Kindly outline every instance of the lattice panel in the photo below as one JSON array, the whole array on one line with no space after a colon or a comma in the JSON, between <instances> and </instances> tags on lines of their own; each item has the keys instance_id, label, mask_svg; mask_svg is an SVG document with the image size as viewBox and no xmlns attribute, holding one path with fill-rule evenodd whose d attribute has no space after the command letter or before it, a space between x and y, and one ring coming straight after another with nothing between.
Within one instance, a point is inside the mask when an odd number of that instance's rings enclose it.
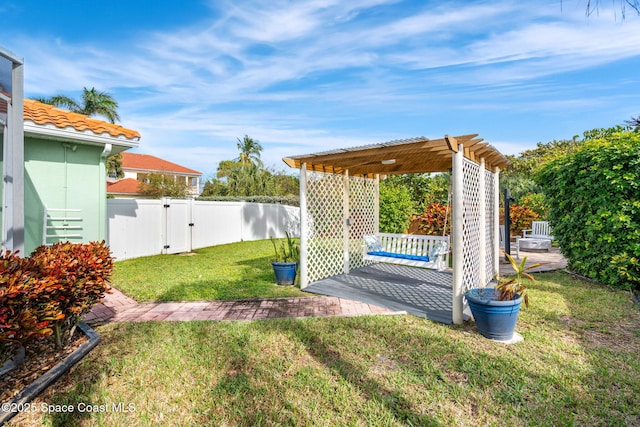
<instances>
[{"instance_id":1,"label":"lattice panel","mask_svg":"<svg viewBox=\"0 0 640 427\"><path fill-rule=\"evenodd\" d=\"M349 177L349 216L350 220L349 235L350 242L349 253L350 269L358 268L370 263L363 260L363 236L376 233L375 226L376 179L358 177Z\"/></svg>"},{"instance_id":2,"label":"lattice panel","mask_svg":"<svg viewBox=\"0 0 640 427\"><path fill-rule=\"evenodd\" d=\"M486 233L486 275L485 284L490 282L493 279L497 272L493 271L495 267L494 262L494 244L495 240L494 211L495 195L494 190L495 174L485 169L485 197L486 219L485 227Z\"/></svg>"},{"instance_id":3,"label":"lattice panel","mask_svg":"<svg viewBox=\"0 0 640 427\"><path fill-rule=\"evenodd\" d=\"M309 283L331 276L342 273L344 269L343 251L344 197L343 176L320 172L307 172L307 228L308 232L307 241L307 275Z\"/></svg>"},{"instance_id":4,"label":"lattice panel","mask_svg":"<svg viewBox=\"0 0 640 427\"><path fill-rule=\"evenodd\" d=\"M479 269L479 231L481 226L480 221L479 196L479 180L480 166L473 162L465 158L463 162L463 258L463 285L465 290L476 287L480 284Z\"/></svg>"}]
</instances>

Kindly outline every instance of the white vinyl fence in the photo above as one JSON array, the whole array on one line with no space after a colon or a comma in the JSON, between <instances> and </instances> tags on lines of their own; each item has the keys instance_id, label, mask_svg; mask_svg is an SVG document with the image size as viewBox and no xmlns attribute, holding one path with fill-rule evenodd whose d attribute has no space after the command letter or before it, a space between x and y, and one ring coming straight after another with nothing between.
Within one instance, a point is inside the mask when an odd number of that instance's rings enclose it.
<instances>
[{"instance_id":1,"label":"white vinyl fence","mask_svg":"<svg viewBox=\"0 0 640 427\"><path fill-rule=\"evenodd\" d=\"M300 219L299 208L285 205L239 202L224 202L202 201L163 198L159 200L139 199L107 199L108 227L108 243L116 261L150 255L179 253L210 246L241 241L267 239L272 236L278 238L285 237L287 231L292 236L299 237Z\"/></svg>"}]
</instances>

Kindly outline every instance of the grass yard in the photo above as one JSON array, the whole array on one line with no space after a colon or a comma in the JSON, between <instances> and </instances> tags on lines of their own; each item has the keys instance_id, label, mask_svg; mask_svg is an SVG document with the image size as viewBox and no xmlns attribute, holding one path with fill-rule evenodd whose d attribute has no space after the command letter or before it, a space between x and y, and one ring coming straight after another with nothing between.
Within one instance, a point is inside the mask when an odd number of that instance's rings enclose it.
<instances>
[{"instance_id":1,"label":"grass yard","mask_svg":"<svg viewBox=\"0 0 640 427\"><path fill-rule=\"evenodd\" d=\"M309 295L302 292L296 287L275 286L275 278L270 262L274 255L272 243L268 240L262 240L221 245L197 250L188 255L159 255L116 262L112 282L113 286L139 302L158 301L181 301L228 300L250 298L270 298Z\"/></svg>"},{"instance_id":2,"label":"grass yard","mask_svg":"<svg viewBox=\"0 0 640 427\"><path fill-rule=\"evenodd\" d=\"M522 312L517 329L526 339L513 347L495 344L479 336L472 324L451 327L411 316L378 316L351 318L291 319L247 322L155 322L106 325L97 329L103 340L76 368L38 398L36 404L122 404L136 411L127 412L20 414L12 424L135 426L166 425L366 425L378 426L435 425L473 426L480 425L640 425L640 310L631 303L629 293L614 291L558 273L537 274L539 281L530 285L531 308Z\"/></svg>"}]
</instances>

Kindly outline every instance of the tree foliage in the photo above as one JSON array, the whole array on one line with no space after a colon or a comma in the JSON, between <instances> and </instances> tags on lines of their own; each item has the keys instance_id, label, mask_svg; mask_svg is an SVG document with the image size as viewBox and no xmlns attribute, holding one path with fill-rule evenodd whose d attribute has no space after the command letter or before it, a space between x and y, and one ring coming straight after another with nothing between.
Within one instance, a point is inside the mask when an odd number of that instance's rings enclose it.
<instances>
[{"instance_id":1,"label":"tree foliage","mask_svg":"<svg viewBox=\"0 0 640 427\"><path fill-rule=\"evenodd\" d=\"M243 166L255 166L261 169L263 165L260 156L262 149L262 147L258 141L251 138L247 135L245 135L242 140L239 138L237 138L238 142L237 147L239 151L239 156L233 161L239 162Z\"/></svg>"},{"instance_id":2,"label":"tree foliage","mask_svg":"<svg viewBox=\"0 0 640 427\"><path fill-rule=\"evenodd\" d=\"M140 182L138 191L145 196L151 198L160 198L164 197L183 198L188 196L188 186L185 180L181 179L176 179L175 175L157 173L159 174L149 174L144 182Z\"/></svg>"},{"instance_id":3,"label":"tree foliage","mask_svg":"<svg viewBox=\"0 0 640 427\"><path fill-rule=\"evenodd\" d=\"M106 159L106 168L108 176L113 176L119 179L124 177L124 172L122 166L122 155L123 154L120 153L110 156Z\"/></svg>"},{"instance_id":4,"label":"tree foliage","mask_svg":"<svg viewBox=\"0 0 640 427\"><path fill-rule=\"evenodd\" d=\"M414 174L392 175L387 177L384 181L386 183L404 187L409 190L414 207L414 212L421 212L430 204L435 203L446 204L448 201L450 174L446 173L432 175L429 173Z\"/></svg>"},{"instance_id":5,"label":"tree foliage","mask_svg":"<svg viewBox=\"0 0 640 427\"><path fill-rule=\"evenodd\" d=\"M546 143L538 142L536 148L523 151L517 156L507 155L510 164L505 170L501 171L501 177L500 182L501 192L508 188L517 205L521 203L521 198L529 194L542 193L542 188L535 182L534 177L541 167L549 162L566 155L576 150L582 143L577 136L569 140L555 140Z\"/></svg>"},{"instance_id":6,"label":"tree foliage","mask_svg":"<svg viewBox=\"0 0 640 427\"><path fill-rule=\"evenodd\" d=\"M201 197L219 196L238 197L259 196L290 196L299 194L299 182L298 178L264 168L260 158L262 146L246 134L242 140L237 138L238 142L237 147L239 151L238 157L232 160L222 160L219 164L215 178L205 183Z\"/></svg>"},{"instance_id":7,"label":"tree foliage","mask_svg":"<svg viewBox=\"0 0 640 427\"><path fill-rule=\"evenodd\" d=\"M290 196L299 194L299 181L297 177L284 174L286 173L272 171L253 165L244 166L236 162L230 161L224 161L220 163L223 170L219 169L217 174L218 178L212 179L205 183L201 196L205 197L214 196L231 196L235 197L258 196Z\"/></svg>"},{"instance_id":8,"label":"tree foliage","mask_svg":"<svg viewBox=\"0 0 640 427\"><path fill-rule=\"evenodd\" d=\"M636 11L636 14L640 16L640 0L613 0L608 4L612 4L615 6L617 2L619 5L619 9L623 19L627 18L626 17L627 11L627 7L630 7L632 11ZM585 14L589 16L595 13L598 14L600 7L600 0L586 0L586 9Z\"/></svg>"},{"instance_id":9,"label":"tree foliage","mask_svg":"<svg viewBox=\"0 0 640 427\"><path fill-rule=\"evenodd\" d=\"M640 290L640 134L632 132L614 132L600 132L606 137L587 140L580 149L549 163L538 174L538 181L551 201L549 218L555 234L572 270L603 283L623 288Z\"/></svg>"},{"instance_id":10,"label":"tree foliage","mask_svg":"<svg viewBox=\"0 0 640 427\"><path fill-rule=\"evenodd\" d=\"M380 183L380 211L379 215L380 221L379 227L381 232L388 233L404 233L408 228L411 218L412 213L414 213L414 202L408 188L385 180Z\"/></svg>"},{"instance_id":11,"label":"tree foliage","mask_svg":"<svg viewBox=\"0 0 640 427\"><path fill-rule=\"evenodd\" d=\"M82 103L79 103L75 100L65 95L57 95L47 98L38 98L37 101L48 104L67 109L73 112L89 116L99 115L105 117L111 123L121 120L118 114L118 103L111 95L106 92L100 92L93 87L89 90L84 86L82 96Z\"/></svg>"},{"instance_id":12,"label":"tree foliage","mask_svg":"<svg viewBox=\"0 0 640 427\"><path fill-rule=\"evenodd\" d=\"M625 124L630 127L633 128L633 131L638 132L640 132L640 116L635 116L637 117L632 117L628 120L625 121Z\"/></svg>"}]
</instances>

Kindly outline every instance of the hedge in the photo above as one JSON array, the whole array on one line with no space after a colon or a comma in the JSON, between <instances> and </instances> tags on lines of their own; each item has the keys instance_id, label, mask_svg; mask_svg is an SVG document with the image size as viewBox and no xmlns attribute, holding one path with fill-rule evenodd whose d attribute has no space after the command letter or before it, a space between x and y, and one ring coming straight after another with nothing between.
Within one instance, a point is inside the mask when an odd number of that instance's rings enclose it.
<instances>
[{"instance_id":1,"label":"hedge","mask_svg":"<svg viewBox=\"0 0 640 427\"><path fill-rule=\"evenodd\" d=\"M299 206L299 196L203 196L196 199L200 201L220 201L231 202L240 201L256 203L261 203L280 204L294 206Z\"/></svg>"},{"instance_id":2,"label":"hedge","mask_svg":"<svg viewBox=\"0 0 640 427\"><path fill-rule=\"evenodd\" d=\"M546 165L537 176L537 180L544 190L550 201L549 219L562 251L567 258L569 269L600 282L620 288L640 291L640 133L619 132L600 139L589 140L577 151Z\"/></svg>"}]
</instances>

